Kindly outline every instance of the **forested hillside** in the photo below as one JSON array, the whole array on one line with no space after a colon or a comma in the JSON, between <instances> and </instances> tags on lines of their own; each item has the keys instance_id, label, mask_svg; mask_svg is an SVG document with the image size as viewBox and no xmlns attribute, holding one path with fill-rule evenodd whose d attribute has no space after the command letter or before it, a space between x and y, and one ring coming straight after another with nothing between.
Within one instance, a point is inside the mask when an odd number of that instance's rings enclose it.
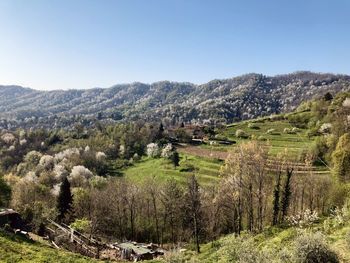
<instances>
[{"instance_id":1,"label":"forested hillside","mask_svg":"<svg viewBox=\"0 0 350 263\"><path fill-rule=\"evenodd\" d=\"M30 231L45 236L49 230L48 221L55 220L84 234L105 242L121 242L128 240L160 244L174 250L174 254L168 253L165 259L171 262L183 262L182 256L204 262L199 252L210 252L214 258L206 257L207 262L274 262L310 262L328 262L324 261L304 261L309 257L319 257L335 262L344 262L348 259L346 238L350 235L348 222L350 217L349 199L350 157L350 92L343 92L333 96L328 92L320 98L302 103L294 112L258 118L224 126L196 125L181 124L175 127L168 127L160 123L131 122L91 127L77 126L70 130L62 129L18 129L14 131L0 130L0 206L13 208L20 213ZM53 238L59 246L68 247L65 240ZM186 248L188 253L177 254L178 247Z\"/></svg>"},{"instance_id":2,"label":"forested hillside","mask_svg":"<svg viewBox=\"0 0 350 263\"><path fill-rule=\"evenodd\" d=\"M211 81L205 84L199 85L164 81L151 84L136 83L117 85L106 89L98 88L83 90L69 90L41 91L15 86L0 86L0 118L4 119L0 122L1 128L28 127L48 127L52 128L68 127L74 123L81 123L86 126L92 124L96 119L108 123L119 121L131 121L141 119L148 121L162 121L167 125L185 122L216 123L226 123L293 110L303 101L316 97L320 97L327 92L335 93L350 89L350 77L345 75L321 74L306 72L298 72L296 73L271 77L258 74L249 74L229 79Z\"/></svg>"}]
</instances>

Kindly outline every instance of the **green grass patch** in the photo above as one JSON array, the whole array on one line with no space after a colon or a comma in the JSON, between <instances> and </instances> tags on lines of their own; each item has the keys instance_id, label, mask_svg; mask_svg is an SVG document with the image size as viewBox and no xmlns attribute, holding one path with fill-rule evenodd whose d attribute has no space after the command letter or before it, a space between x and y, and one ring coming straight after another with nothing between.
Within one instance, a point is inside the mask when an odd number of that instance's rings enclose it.
<instances>
[{"instance_id":1,"label":"green grass patch","mask_svg":"<svg viewBox=\"0 0 350 263\"><path fill-rule=\"evenodd\" d=\"M180 154L180 166L175 168L169 161L163 158L144 158L130 167L123 170L122 172L125 177L135 182L141 183L150 178L154 177L160 181L165 181L168 179L173 178L181 183L185 183L187 179L190 175L195 174L198 178L199 183L203 186L207 185L211 185L218 180L220 168L223 162L216 160L194 156L186 154Z\"/></svg>"},{"instance_id":2,"label":"green grass patch","mask_svg":"<svg viewBox=\"0 0 350 263\"><path fill-rule=\"evenodd\" d=\"M50 247L46 245L23 238L22 237L0 231L0 262L6 262L10 263L21 262L35 263L36 262L43 262L72 263L103 262L79 255L62 250L58 250Z\"/></svg>"}]
</instances>

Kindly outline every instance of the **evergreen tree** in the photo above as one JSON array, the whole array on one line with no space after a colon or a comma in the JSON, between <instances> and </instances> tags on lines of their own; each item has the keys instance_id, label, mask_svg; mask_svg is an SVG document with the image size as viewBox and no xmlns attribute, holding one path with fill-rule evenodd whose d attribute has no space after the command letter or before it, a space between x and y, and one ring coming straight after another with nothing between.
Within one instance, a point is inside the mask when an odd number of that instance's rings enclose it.
<instances>
[{"instance_id":1,"label":"evergreen tree","mask_svg":"<svg viewBox=\"0 0 350 263\"><path fill-rule=\"evenodd\" d=\"M282 216L281 221L283 222L288 212L289 205L292 192L291 191L291 179L293 172L293 168L289 169L288 167L286 172L287 172L286 176L287 176L285 184L284 189L283 195L281 203L281 212Z\"/></svg>"},{"instance_id":2,"label":"evergreen tree","mask_svg":"<svg viewBox=\"0 0 350 263\"><path fill-rule=\"evenodd\" d=\"M164 135L163 132L164 134L164 127L162 123L162 121L159 126L158 130L156 134L155 139L158 141L162 139L163 139Z\"/></svg>"},{"instance_id":3,"label":"evergreen tree","mask_svg":"<svg viewBox=\"0 0 350 263\"><path fill-rule=\"evenodd\" d=\"M180 156L179 158L179 153L176 151L174 151L174 152L171 156L170 158L175 168L175 170L178 165L179 167Z\"/></svg>"},{"instance_id":4,"label":"evergreen tree","mask_svg":"<svg viewBox=\"0 0 350 263\"><path fill-rule=\"evenodd\" d=\"M278 223L278 219L280 208L279 201L280 203L280 189L281 173L279 172L276 179L276 184L274 190L273 210L273 216L272 225L276 225Z\"/></svg>"},{"instance_id":5,"label":"evergreen tree","mask_svg":"<svg viewBox=\"0 0 350 263\"><path fill-rule=\"evenodd\" d=\"M333 98L332 94L329 92L328 92L323 96L325 97L323 97L325 101L331 101Z\"/></svg>"},{"instance_id":6,"label":"evergreen tree","mask_svg":"<svg viewBox=\"0 0 350 263\"><path fill-rule=\"evenodd\" d=\"M0 207L3 206L7 206L7 205L11 198L11 189L6 183L3 179L4 178L0 177Z\"/></svg>"},{"instance_id":7,"label":"evergreen tree","mask_svg":"<svg viewBox=\"0 0 350 263\"><path fill-rule=\"evenodd\" d=\"M60 190L57 203L58 215L58 220L61 221L63 220L66 214L71 208L73 197L71 193L70 184L67 178L65 178L62 183L60 187Z\"/></svg>"}]
</instances>

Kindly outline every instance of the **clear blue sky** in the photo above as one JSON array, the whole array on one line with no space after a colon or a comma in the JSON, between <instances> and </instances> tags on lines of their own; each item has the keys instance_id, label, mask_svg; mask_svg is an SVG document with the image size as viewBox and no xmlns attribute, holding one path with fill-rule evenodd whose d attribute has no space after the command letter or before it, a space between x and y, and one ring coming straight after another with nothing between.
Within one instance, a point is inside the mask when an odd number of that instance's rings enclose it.
<instances>
[{"instance_id":1,"label":"clear blue sky","mask_svg":"<svg viewBox=\"0 0 350 263\"><path fill-rule=\"evenodd\" d=\"M203 83L215 78L227 78L250 72L255 72L270 75L305 70L350 74L350 0L243 0L239 1L201 0L110 0L59 0L0 0L0 84L16 84L39 89L59 89L108 87L114 84L139 81L148 83L161 80L186 81L197 83Z\"/></svg>"}]
</instances>

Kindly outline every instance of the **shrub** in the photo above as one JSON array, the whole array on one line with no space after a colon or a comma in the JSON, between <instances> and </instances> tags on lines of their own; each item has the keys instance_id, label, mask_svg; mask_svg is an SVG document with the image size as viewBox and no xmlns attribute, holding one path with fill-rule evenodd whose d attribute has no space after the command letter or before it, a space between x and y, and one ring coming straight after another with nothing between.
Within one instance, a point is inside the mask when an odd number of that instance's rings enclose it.
<instances>
[{"instance_id":1,"label":"shrub","mask_svg":"<svg viewBox=\"0 0 350 263\"><path fill-rule=\"evenodd\" d=\"M251 263L256 263L254 262L265 263L272 262L274 256L266 250L260 250L257 246L252 238L233 237L225 240L223 246L218 250L219 258L218 262L228 262Z\"/></svg>"},{"instance_id":2,"label":"shrub","mask_svg":"<svg viewBox=\"0 0 350 263\"><path fill-rule=\"evenodd\" d=\"M319 129L319 132L322 134L327 134L331 133L332 125L331 123L323 123Z\"/></svg>"},{"instance_id":3,"label":"shrub","mask_svg":"<svg viewBox=\"0 0 350 263\"><path fill-rule=\"evenodd\" d=\"M306 263L321 263L325 262L332 263L338 263L339 261L337 256L329 247L327 243L323 234L319 232L315 233L309 233L305 232L298 237L294 242L294 254L295 262Z\"/></svg>"},{"instance_id":4,"label":"shrub","mask_svg":"<svg viewBox=\"0 0 350 263\"><path fill-rule=\"evenodd\" d=\"M295 127L293 127L292 130L293 133L297 133L301 131L299 128Z\"/></svg>"},{"instance_id":5,"label":"shrub","mask_svg":"<svg viewBox=\"0 0 350 263\"><path fill-rule=\"evenodd\" d=\"M260 141L266 141L267 140L264 136L260 135L257 139Z\"/></svg>"},{"instance_id":6,"label":"shrub","mask_svg":"<svg viewBox=\"0 0 350 263\"><path fill-rule=\"evenodd\" d=\"M256 129L257 130L261 128L256 124L254 123L249 123L248 126L248 128L252 129Z\"/></svg>"},{"instance_id":7,"label":"shrub","mask_svg":"<svg viewBox=\"0 0 350 263\"><path fill-rule=\"evenodd\" d=\"M272 127L270 130L269 128L266 132L266 134L275 135L279 135L281 134L274 129Z\"/></svg>"},{"instance_id":8,"label":"shrub","mask_svg":"<svg viewBox=\"0 0 350 263\"><path fill-rule=\"evenodd\" d=\"M248 138L249 136L244 130L240 129L238 129L237 131L236 129L235 136L238 138Z\"/></svg>"}]
</instances>

